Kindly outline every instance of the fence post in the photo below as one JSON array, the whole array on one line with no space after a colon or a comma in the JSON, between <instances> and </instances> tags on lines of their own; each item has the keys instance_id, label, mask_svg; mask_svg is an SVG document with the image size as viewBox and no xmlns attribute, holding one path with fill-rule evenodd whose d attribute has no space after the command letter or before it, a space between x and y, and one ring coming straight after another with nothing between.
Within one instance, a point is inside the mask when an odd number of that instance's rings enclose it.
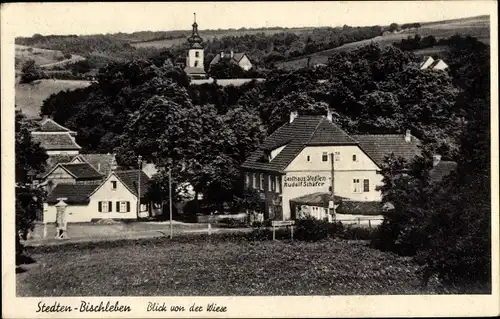
<instances>
[{"instance_id":1,"label":"fence post","mask_svg":"<svg viewBox=\"0 0 500 319\"><path fill-rule=\"evenodd\" d=\"M294 226L292 224L291 226L291 239L293 242L293 230Z\"/></svg>"},{"instance_id":2,"label":"fence post","mask_svg":"<svg viewBox=\"0 0 500 319\"><path fill-rule=\"evenodd\" d=\"M370 219L368 220L369 224L369 228L371 228L371 220Z\"/></svg>"},{"instance_id":3,"label":"fence post","mask_svg":"<svg viewBox=\"0 0 500 319\"><path fill-rule=\"evenodd\" d=\"M275 240L275 227L273 224L272 228L273 226L273 240Z\"/></svg>"}]
</instances>

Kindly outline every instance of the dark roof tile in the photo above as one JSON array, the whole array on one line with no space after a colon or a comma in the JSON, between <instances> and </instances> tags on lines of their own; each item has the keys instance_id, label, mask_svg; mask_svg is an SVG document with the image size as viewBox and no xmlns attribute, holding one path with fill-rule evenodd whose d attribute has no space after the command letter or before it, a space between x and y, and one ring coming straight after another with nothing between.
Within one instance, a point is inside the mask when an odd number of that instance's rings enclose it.
<instances>
[{"instance_id":1,"label":"dark roof tile","mask_svg":"<svg viewBox=\"0 0 500 319\"><path fill-rule=\"evenodd\" d=\"M76 156L80 158L91 165L98 171L103 174L109 174L111 171L111 163L114 159L114 155L112 154L106 154L91 153L87 154L80 154Z\"/></svg>"},{"instance_id":2,"label":"dark roof tile","mask_svg":"<svg viewBox=\"0 0 500 319\"><path fill-rule=\"evenodd\" d=\"M86 163L64 163L60 164L63 168L67 170L78 179L98 179L103 177L103 174L101 174L94 169L90 164Z\"/></svg>"},{"instance_id":3,"label":"dark roof tile","mask_svg":"<svg viewBox=\"0 0 500 319\"><path fill-rule=\"evenodd\" d=\"M133 194L137 196L138 171L139 170L125 170L123 171L115 171L115 173L120 180L133 192ZM141 187L140 191L141 193L141 197L145 196L149 188L149 181L150 179L147 174L141 171L141 181L140 185Z\"/></svg>"},{"instance_id":4,"label":"dark roof tile","mask_svg":"<svg viewBox=\"0 0 500 319\"><path fill-rule=\"evenodd\" d=\"M47 150L78 150L82 148L75 142L72 136L68 133L56 133L52 134L48 133L44 134L37 134L36 132L32 132L32 136L35 141L40 143L41 147Z\"/></svg>"},{"instance_id":5,"label":"dark roof tile","mask_svg":"<svg viewBox=\"0 0 500 319\"><path fill-rule=\"evenodd\" d=\"M74 132L69 129L61 125L49 118L48 119L42 120L39 124L39 130L37 131L46 132Z\"/></svg>"},{"instance_id":6,"label":"dark roof tile","mask_svg":"<svg viewBox=\"0 0 500 319\"><path fill-rule=\"evenodd\" d=\"M356 141L348 136L343 130L323 116L311 115L300 115L295 118L293 122L285 124L265 139L261 146L243 163L242 167L259 170L283 171L300 152L306 145L321 145L326 144L330 145L347 144L357 145ZM270 162L262 161L266 152L277 148L286 144L284 149Z\"/></svg>"},{"instance_id":7,"label":"dark roof tile","mask_svg":"<svg viewBox=\"0 0 500 319\"><path fill-rule=\"evenodd\" d=\"M359 145L364 152L379 166L383 166L385 157L391 155L391 153L398 157L402 157L408 161L410 161L416 156L421 154L421 151L419 147L421 143L419 139L413 136L411 136L410 142L406 142L404 134L389 134L385 135L381 134L382 135L353 135L352 137L359 142Z\"/></svg>"},{"instance_id":8,"label":"dark roof tile","mask_svg":"<svg viewBox=\"0 0 500 319\"><path fill-rule=\"evenodd\" d=\"M48 196L47 203L51 204L55 204L58 202L57 198L68 198L64 201L68 204L88 204L90 195L99 185L64 184L57 184L55 188L51 192Z\"/></svg>"}]
</instances>

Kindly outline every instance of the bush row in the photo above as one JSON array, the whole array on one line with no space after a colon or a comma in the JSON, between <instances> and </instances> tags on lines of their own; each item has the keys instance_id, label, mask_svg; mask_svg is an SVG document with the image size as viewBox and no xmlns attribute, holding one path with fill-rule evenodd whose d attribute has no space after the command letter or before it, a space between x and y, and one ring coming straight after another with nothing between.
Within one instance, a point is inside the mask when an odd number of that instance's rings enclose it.
<instances>
[{"instance_id":1,"label":"bush row","mask_svg":"<svg viewBox=\"0 0 500 319\"><path fill-rule=\"evenodd\" d=\"M294 227L294 239L313 242L331 238L338 238L348 240L370 240L378 236L378 228L367 228L355 226L345 226L340 222L332 223L322 220L318 220L311 217L299 219ZM247 234L247 240L268 240L273 238L273 231L268 227L272 226L270 221L265 221L262 223L254 223L252 232ZM291 231L286 228L277 228L275 231L275 239L290 239L291 235Z\"/></svg>"}]
</instances>

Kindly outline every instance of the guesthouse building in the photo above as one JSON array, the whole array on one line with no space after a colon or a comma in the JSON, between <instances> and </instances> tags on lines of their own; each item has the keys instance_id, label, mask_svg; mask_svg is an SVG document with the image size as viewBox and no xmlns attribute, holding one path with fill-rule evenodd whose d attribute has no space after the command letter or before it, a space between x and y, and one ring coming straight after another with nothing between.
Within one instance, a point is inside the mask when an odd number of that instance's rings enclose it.
<instances>
[{"instance_id":1,"label":"guesthouse building","mask_svg":"<svg viewBox=\"0 0 500 319\"><path fill-rule=\"evenodd\" d=\"M269 136L262 144L242 165L246 187L260 191L265 218L280 220L297 219L296 203L302 203L310 194L316 194L321 198L321 194L330 193L332 185L332 174L335 195L339 202L368 203L380 204L381 194L377 187L382 185L382 176L379 172L385 156L392 154L410 160L420 153L420 141L408 131L404 134L384 135L349 135L333 122L330 111L326 116L316 115L300 115L296 112L291 112L289 121ZM315 203L313 207L325 208L325 203Z\"/></svg>"}]
</instances>

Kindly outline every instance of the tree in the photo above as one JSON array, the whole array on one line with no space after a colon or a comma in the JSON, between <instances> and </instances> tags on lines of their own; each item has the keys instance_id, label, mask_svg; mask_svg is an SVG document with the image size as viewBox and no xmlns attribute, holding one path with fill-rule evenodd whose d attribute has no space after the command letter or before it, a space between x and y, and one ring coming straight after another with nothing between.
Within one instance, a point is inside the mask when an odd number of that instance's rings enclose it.
<instances>
[{"instance_id":1,"label":"tree","mask_svg":"<svg viewBox=\"0 0 500 319\"><path fill-rule=\"evenodd\" d=\"M397 31L399 29L399 25L396 23L391 23L388 28L388 31L393 32Z\"/></svg>"},{"instance_id":2,"label":"tree","mask_svg":"<svg viewBox=\"0 0 500 319\"><path fill-rule=\"evenodd\" d=\"M72 73L72 74L76 75L77 74L84 74L90 72L91 68L91 66L88 60L80 60L82 61L78 61L70 66Z\"/></svg>"},{"instance_id":3,"label":"tree","mask_svg":"<svg viewBox=\"0 0 500 319\"><path fill-rule=\"evenodd\" d=\"M40 147L39 143L35 143L31 138L30 129L31 125L20 111L16 111L15 134L15 150L16 164L15 168L16 172L16 259L18 262L24 249L19 241L21 235L25 240L29 231L34 230L34 222L39 214L43 212L43 202L45 197L45 193L31 184L33 176L43 171L47 157L46 152Z\"/></svg>"},{"instance_id":4,"label":"tree","mask_svg":"<svg viewBox=\"0 0 500 319\"><path fill-rule=\"evenodd\" d=\"M32 177L39 173L43 172L47 158L47 154L43 148L41 148L40 144L34 141L29 130L36 125L29 122L21 111L16 111L15 116L15 148L16 162L15 166L16 176L16 183L23 184L30 184L32 181Z\"/></svg>"},{"instance_id":5,"label":"tree","mask_svg":"<svg viewBox=\"0 0 500 319\"><path fill-rule=\"evenodd\" d=\"M21 78L20 82L23 83L30 83L36 80L45 78L46 76L45 74L40 67L36 65L34 60L27 60L23 65L22 69L21 70Z\"/></svg>"}]
</instances>

